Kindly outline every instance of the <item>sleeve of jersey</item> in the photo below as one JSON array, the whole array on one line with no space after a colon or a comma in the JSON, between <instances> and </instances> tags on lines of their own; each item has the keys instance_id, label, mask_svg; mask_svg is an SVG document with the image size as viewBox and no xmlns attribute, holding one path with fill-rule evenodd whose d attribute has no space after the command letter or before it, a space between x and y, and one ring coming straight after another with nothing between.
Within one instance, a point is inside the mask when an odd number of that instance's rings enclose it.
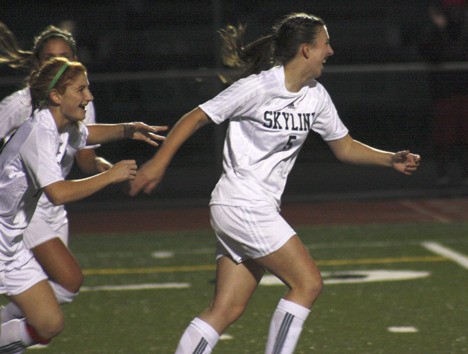
<instances>
[{"instance_id":1,"label":"sleeve of jersey","mask_svg":"<svg viewBox=\"0 0 468 354\"><path fill-rule=\"evenodd\" d=\"M3 139L9 136L30 116L31 112L31 108L26 102L22 102L20 92L16 92L11 95L3 99L0 103L0 139Z\"/></svg>"},{"instance_id":2,"label":"sleeve of jersey","mask_svg":"<svg viewBox=\"0 0 468 354\"><path fill-rule=\"evenodd\" d=\"M83 123L88 124L95 124L96 122L96 117L95 110L93 102L90 102L87 106L85 118L83 122ZM97 144L93 145L88 145L82 148L87 149L95 149L101 146L99 145L101 144Z\"/></svg>"},{"instance_id":3,"label":"sleeve of jersey","mask_svg":"<svg viewBox=\"0 0 468 354\"><path fill-rule=\"evenodd\" d=\"M88 137L88 130L85 124L79 122L75 125L71 125L68 131L69 133L69 137L68 144L75 149L80 150L78 149L83 149L86 145L86 141Z\"/></svg>"},{"instance_id":4,"label":"sleeve of jersey","mask_svg":"<svg viewBox=\"0 0 468 354\"><path fill-rule=\"evenodd\" d=\"M41 127L40 127L33 130L24 143L21 149L21 156L24 164L32 183L39 189L58 181L63 180L59 161L57 159L57 147L55 141L56 137L51 130Z\"/></svg>"},{"instance_id":5,"label":"sleeve of jersey","mask_svg":"<svg viewBox=\"0 0 468 354\"><path fill-rule=\"evenodd\" d=\"M340 139L348 134L348 130L341 120L334 104L330 96L323 86L318 87L321 105L320 103L312 126L312 130L320 134L323 140L328 141Z\"/></svg>"},{"instance_id":6,"label":"sleeve of jersey","mask_svg":"<svg viewBox=\"0 0 468 354\"><path fill-rule=\"evenodd\" d=\"M210 118L215 124L219 124L232 117L239 117L246 114L248 112L254 107L258 99L258 89L248 78L237 81L210 100L204 103L199 106Z\"/></svg>"}]
</instances>

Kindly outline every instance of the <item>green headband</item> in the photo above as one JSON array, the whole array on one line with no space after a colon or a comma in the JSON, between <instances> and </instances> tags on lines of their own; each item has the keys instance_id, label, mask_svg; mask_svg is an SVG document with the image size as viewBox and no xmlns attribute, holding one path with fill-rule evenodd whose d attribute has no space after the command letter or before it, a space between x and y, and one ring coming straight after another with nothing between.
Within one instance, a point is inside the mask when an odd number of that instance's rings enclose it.
<instances>
[{"instance_id":1,"label":"green headband","mask_svg":"<svg viewBox=\"0 0 468 354\"><path fill-rule=\"evenodd\" d=\"M50 83L47 90L45 97L43 101L44 102L46 101L52 89L53 89L57 82L60 78L69 65L69 63L67 62L63 64L63 65L58 71L55 75L53 79Z\"/></svg>"}]
</instances>

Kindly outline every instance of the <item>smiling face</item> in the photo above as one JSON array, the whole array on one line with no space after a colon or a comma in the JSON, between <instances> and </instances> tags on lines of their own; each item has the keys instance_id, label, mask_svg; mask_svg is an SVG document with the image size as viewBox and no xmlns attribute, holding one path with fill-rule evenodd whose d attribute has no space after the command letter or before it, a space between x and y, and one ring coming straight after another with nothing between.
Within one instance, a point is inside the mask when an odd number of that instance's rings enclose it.
<instances>
[{"instance_id":1,"label":"smiling face","mask_svg":"<svg viewBox=\"0 0 468 354\"><path fill-rule=\"evenodd\" d=\"M307 44L308 58L308 62L310 66L311 77L316 78L320 77L322 73L324 65L328 57L333 56L334 52L330 45L330 40L326 26L322 26L316 36L314 44Z\"/></svg>"},{"instance_id":2,"label":"smiling face","mask_svg":"<svg viewBox=\"0 0 468 354\"><path fill-rule=\"evenodd\" d=\"M87 76L85 73L80 73L71 84L67 86L64 94L56 93L60 99L60 111L63 118L70 122L74 122L81 121L85 119L86 108L87 104L93 100L93 97L90 91Z\"/></svg>"},{"instance_id":3,"label":"smiling face","mask_svg":"<svg viewBox=\"0 0 468 354\"><path fill-rule=\"evenodd\" d=\"M76 59L70 46L65 40L58 38L51 38L46 41L43 45L39 53L39 60L38 64L41 66L48 60L55 57L64 57L70 60L76 60Z\"/></svg>"}]
</instances>

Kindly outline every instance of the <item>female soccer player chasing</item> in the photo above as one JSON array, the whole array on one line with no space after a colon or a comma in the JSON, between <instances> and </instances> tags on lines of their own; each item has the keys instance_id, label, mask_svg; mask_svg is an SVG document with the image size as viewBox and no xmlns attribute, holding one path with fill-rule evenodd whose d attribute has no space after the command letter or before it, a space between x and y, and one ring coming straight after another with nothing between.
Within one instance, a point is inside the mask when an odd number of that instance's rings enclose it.
<instances>
[{"instance_id":1,"label":"female soccer player chasing","mask_svg":"<svg viewBox=\"0 0 468 354\"><path fill-rule=\"evenodd\" d=\"M41 194L45 193L51 202L56 205L83 199L111 184L118 183L134 179L137 167L135 160L126 160L118 162L109 170L88 178L70 181L63 178L60 163L68 144L79 150L86 144L97 144L124 138L124 128L122 124L110 125L93 125L88 128L80 122L84 120L86 106L94 99L89 89L86 71L82 64L68 61L64 58L54 58L29 76L29 84L33 106L35 110L33 116L20 126L0 152L0 293L5 294L18 305L25 318L18 321L14 319L0 325L0 352L9 352L20 353L27 347L36 343L46 343L63 329L63 315L54 293L43 270L34 257L32 252L26 248L22 240L22 234L30 222ZM156 133L158 129L142 124L135 124L128 127L132 136L139 140L160 140Z\"/></svg>"},{"instance_id":2,"label":"female soccer player chasing","mask_svg":"<svg viewBox=\"0 0 468 354\"><path fill-rule=\"evenodd\" d=\"M69 234L67 213L64 205L53 205L44 193L42 194L29 225L23 233L23 240L26 247L32 251L35 257L49 277L51 285L60 304L72 302L78 293L84 278L78 262L68 247ZM78 61L77 54L77 44L71 33L57 27L49 25L34 38L34 44L31 50L22 50L17 46L16 36L0 21L0 63L5 64L15 69L34 70L41 66L48 60L55 57L64 57L72 61ZM4 98L0 103L0 138L5 138L11 135L32 113L31 94L28 86ZM68 145L60 163L62 170L63 177L66 178L72 168L75 159L82 172L89 175L105 171L112 167L112 163L97 155L95 151L96 146L87 146L82 149L78 150ZM21 311L13 301L1 308L0 317L0 323L5 323L12 319L24 317ZM84 124L96 124L95 116L94 100L86 105ZM132 138L131 131L143 123L125 123L118 126L123 132L125 137ZM157 146L157 142L150 139L146 143ZM153 127L163 131L168 127Z\"/></svg>"},{"instance_id":3,"label":"female soccer player chasing","mask_svg":"<svg viewBox=\"0 0 468 354\"><path fill-rule=\"evenodd\" d=\"M215 292L211 304L191 322L181 337L175 354L198 353L210 353L227 327L241 316L266 270L274 274L287 285L288 290L277 306L271 321L265 353L285 354L293 352L310 309L322 290L322 281L319 269L296 233L280 215L280 201L288 175L310 130L319 133L339 160L351 164L388 166L410 176L417 168L421 157L406 151L394 153L375 149L352 139L339 117L330 97L324 87L314 79L320 76L327 58L333 55L326 26L322 19L308 14L300 13L289 15L275 26L271 35L261 38L244 48L241 44L242 29L229 28L222 32L225 52L232 64L243 71L242 78L212 99L183 116L174 127L154 157L141 168L132 184L131 195L135 195L140 191L151 192L161 180L172 158L179 148L193 133L206 124L213 122L217 124L230 120L224 147L223 172L211 196L210 207L211 223L217 237L217 267Z\"/></svg>"}]
</instances>

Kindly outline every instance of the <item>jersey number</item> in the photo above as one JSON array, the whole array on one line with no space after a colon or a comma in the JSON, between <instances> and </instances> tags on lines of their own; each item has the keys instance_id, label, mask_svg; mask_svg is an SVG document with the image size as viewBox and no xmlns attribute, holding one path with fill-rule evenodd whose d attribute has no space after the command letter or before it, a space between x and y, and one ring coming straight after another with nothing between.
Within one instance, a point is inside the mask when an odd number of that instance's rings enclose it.
<instances>
[{"instance_id":1,"label":"jersey number","mask_svg":"<svg viewBox=\"0 0 468 354\"><path fill-rule=\"evenodd\" d=\"M294 141L295 139L296 141L297 137L296 135L290 135L286 144L284 145L283 150L287 150L291 148Z\"/></svg>"}]
</instances>

